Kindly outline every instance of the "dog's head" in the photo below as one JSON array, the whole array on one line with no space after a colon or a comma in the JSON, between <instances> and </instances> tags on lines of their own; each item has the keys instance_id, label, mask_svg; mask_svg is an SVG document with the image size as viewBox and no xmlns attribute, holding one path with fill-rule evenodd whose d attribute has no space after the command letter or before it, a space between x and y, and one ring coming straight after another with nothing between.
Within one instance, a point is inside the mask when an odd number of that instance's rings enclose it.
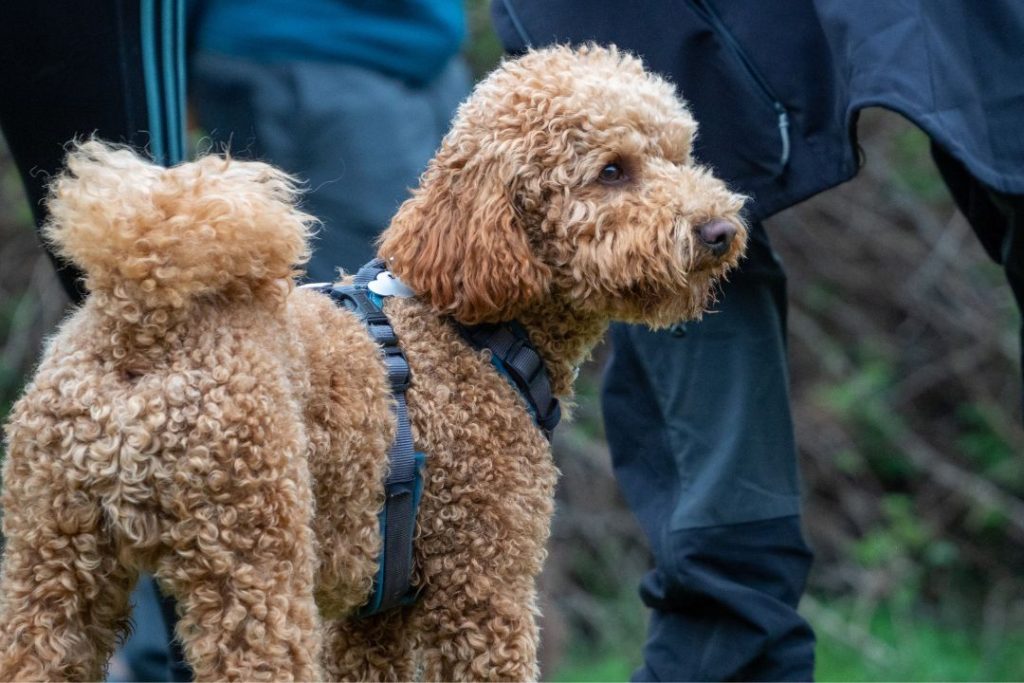
<instances>
[{"instance_id":1,"label":"dog's head","mask_svg":"<svg viewBox=\"0 0 1024 683\"><path fill-rule=\"evenodd\" d=\"M404 203L380 243L380 252L393 272L440 311L466 323L513 319L529 307L559 300L584 314L660 326L700 315L713 296L714 282L738 262L747 238L739 213L744 200L694 161L690 152L697 125L669 83L647 72L637 58L616 50L588 46L579 48L558 47L537 51L507 62L480 83L459 110L450 131L411 198Z\"/></svg>"}]
</instances>

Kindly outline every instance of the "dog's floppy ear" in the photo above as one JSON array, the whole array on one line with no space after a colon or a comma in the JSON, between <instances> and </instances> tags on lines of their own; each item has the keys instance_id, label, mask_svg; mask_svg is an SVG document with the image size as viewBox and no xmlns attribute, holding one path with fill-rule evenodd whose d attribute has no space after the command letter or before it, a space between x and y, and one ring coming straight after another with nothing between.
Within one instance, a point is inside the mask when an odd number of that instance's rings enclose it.
<instances>
[{"instance_id":1,"label":"dog's floppy ear","mask_svg":"<svg viewBox=\"0 0 1024 683\"><path fill-rule=\"evenodd\" d=\"M379 251L391 271L438 310L466 324L513 319L526 305L538 300L547 291L551 271L534 253L515 207L514 173L503 180L500 165L492 158L474 156L463 162L433 160L412 197L404 203L380 240Z\"/></svg>"}]
</instances>

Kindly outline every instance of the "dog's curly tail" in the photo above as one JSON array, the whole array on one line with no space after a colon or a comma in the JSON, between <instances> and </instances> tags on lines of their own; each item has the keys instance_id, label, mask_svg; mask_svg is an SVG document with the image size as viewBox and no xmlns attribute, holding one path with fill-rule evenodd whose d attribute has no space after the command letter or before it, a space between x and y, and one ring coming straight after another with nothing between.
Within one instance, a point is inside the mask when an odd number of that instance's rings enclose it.
<instances>
[{"instance_id":1,"label":"dog's curly tail","mask_svg":"<svg viewBox=\"0 0 1024 683\"><path fill-rule=\"evenodd\" d=\"M171 168L163 168L144 160L130 150L91 140L75 143L67 158L65 170L51 183L48 207L51 218L42 233L58 254L84 270L86 287L110 314L141 321L149 311L183 309L196 299L213 297L280 298L287 294L297 267L309 258L308 240L316 219L296 209L297 183L293 177L264 163L239 161L214 155Z\"/></svg>"}]
</instances>

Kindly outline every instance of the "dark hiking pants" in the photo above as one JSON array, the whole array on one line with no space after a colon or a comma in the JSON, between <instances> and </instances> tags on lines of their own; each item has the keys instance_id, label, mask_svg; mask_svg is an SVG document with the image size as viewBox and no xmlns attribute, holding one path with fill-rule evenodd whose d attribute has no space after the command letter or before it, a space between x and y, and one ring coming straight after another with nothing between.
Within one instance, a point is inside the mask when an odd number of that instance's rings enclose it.
<instances>
[{"instance_id":1,"label":"dark hiking pants","mask_svg":"<svg viewBox=\"0 0 1024 683\"><path fill-rule=\"evenodd\" d=\"M636 680L809 680L813 674L814 635L796 610L812 558L799 530L800 499L785 361L785 276L760 223L753 226L747 258L724 286L716 311L681 329L652 332L642 327L619 325L613 329L613 353L603 390L603 409L616 475L650 542L657 566L642 582L641 597L652 612L643 666L634 676Z\"/></svg>"}]
</instances>

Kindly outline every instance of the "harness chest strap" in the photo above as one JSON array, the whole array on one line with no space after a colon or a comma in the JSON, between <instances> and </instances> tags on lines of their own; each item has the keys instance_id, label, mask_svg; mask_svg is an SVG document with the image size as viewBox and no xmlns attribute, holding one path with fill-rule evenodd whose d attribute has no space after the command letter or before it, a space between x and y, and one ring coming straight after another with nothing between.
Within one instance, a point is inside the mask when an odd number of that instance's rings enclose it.
<instances>
[{"instance_id":1,"label":"harness chest strap","mask_svg":"<svg viewBox=\"0 0 1024 683\"><path fill-rule=\"evenodd\" d=\"M356 616L365 617L415 601L417 591L411 587L413 538L417 511L422 491L422 473L426 457L414 450L406 399L406 392L411 382L411 374L407 359L398 344L398 338L376 297L366 286L385 270L381 261L375 260L360 269L351 285L317 285L313 287L329 294L335 302L358 316L382 351L392 395L396 424L395 438L388 452L388 475L385 481L385 502L379 516L382 544L373 595Z\"/></svg>"},{"instance_id":2,"label":"harness chest strap","mask_svg":"<svg viewBox=\"0 0 1024 683\"><path fill-rule=\"evenodd\" d=\"M359 316L382 351L394 400L396 435L389 451L389 472L385 484L385 503L380 515L382 549L373 595L357 616L365 617L413 602L418 592L411 587L413 539L417 512L423 488L422 476L426 456L414 450L405 394L411 382L411 373L407 359L398 344L398 338L381 306L381 296L408 296L412 293L387 272L383 260L375 259L361 268L350 285L317 284L307 286L329 294L339 305ZM475 349L490 349L492 363L522 395L535 421L548 439L561 416L559 403L552 393L543 360L530 344L525 329L516 322L469 326L456 324L461 334Z\"/></svg>"}]
</instances>

